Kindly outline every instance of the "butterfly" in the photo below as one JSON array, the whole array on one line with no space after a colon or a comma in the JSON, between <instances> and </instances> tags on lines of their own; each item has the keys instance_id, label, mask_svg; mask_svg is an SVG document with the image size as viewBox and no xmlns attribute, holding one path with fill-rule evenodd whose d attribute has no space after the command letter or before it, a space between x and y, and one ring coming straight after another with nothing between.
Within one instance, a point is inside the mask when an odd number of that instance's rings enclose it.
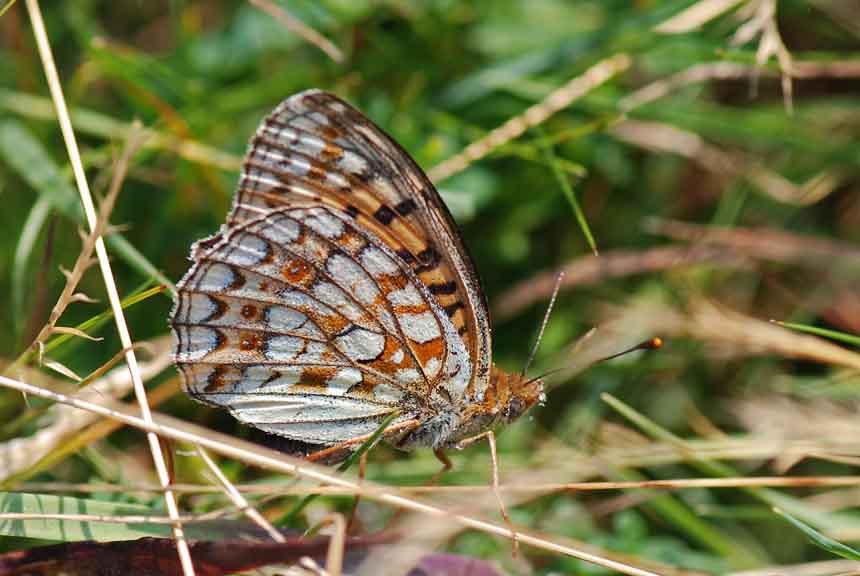
<instances>
[{"instance_id":1,"label":"butterfly","mask_svg":"<svg viewBox=\"0 0 860 576\"><path fill-rule=\"evenodd\" d=\"M398 448L430 447L439 452L514 420L544 398L543 381L496 369L491 360L491 331L487 303L475 268L450 213L434 186L405 150L358 110L332 94L310 89L287 98L259 125L246 154L232 210L218 234L197 242L191 249L192 266L179 283L170 322L176 340L174 358L188 393L195 399L229 410L239 421L295 442L303 453L342 447L347 455L391 416L384 438Z\"/></svg>"}]
</instances>

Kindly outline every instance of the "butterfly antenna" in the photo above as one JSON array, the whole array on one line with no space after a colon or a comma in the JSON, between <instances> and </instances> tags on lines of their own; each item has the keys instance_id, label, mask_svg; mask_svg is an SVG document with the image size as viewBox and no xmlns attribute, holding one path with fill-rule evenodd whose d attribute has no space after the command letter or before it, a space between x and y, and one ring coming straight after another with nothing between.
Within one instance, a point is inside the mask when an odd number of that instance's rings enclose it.
<instances>
[{"instance_id":1,"label":"butterfly antenna","mask_svg":"<svg viewBox=\"0 0 860 576\"><path fill-rule=\"evenodd\" d=\"M590 364L590 366L616 358L638 350L656 350L663 346L663 339L659 337L653 337L627 349L599 359ZM558 368L552 369L534 378L529 379L527 383L535 381L568 369L568 365Z\"/></svg>"},{"instance_id":2,"label":"butterfly antenna","mask_svg":"<svg viewBox=\"0 0 860 576\"><path fill-rule=\"evenodd\" d=\"M557 276L549 304L546 311L543 319L536 339L526 363L520 375L525 376L536 355L551 313L554 307L565 273L562 270Z\"/></svg>"},{"instance_id":3,"label":"butterfly antenna","mask_svg":"<svg viewBox=\"0 0 860 576\"><path fill-rule=\"evenodd\" d=\"M600 359L594 362L595 364L616 358L638 350L655 350L661 348L663 345L663 340L659 337L654 337L627 349Z\"/></svg>"}]
</instances>

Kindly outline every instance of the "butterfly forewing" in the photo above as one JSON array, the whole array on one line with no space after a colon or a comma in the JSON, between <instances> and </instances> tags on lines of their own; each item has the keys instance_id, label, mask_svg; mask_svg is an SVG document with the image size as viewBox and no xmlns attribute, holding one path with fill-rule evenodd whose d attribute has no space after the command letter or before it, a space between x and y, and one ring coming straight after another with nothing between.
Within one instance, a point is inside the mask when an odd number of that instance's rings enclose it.
<instances>
[{"instance_id":1,"label":"butterfly forewing","mask_svg":"<svg viewBox=\"0 0 860 576\"><path fill-rule=\"evenodd\" d=\"M179 342L175 360L185 377L187 390L196 398L230 409L240 420L285 436L323 444L347 440L373 432L380 419L397 409L407 409L404 417L430 413L437 383L448 396L462 396L472 376L467 352L452 323L414 273L386 245L328 206L280 208L204 241L196 251L196 263L179 285L179 298L172 322Z\"/></svg>"},{"instance_id":2,"label":"butterfly forewing","mask_svg":"<svg viewBox=\"0 0 860 576\"><path fill-rule=\"evenodd\" d=\"M490 362L490 333L485 301L471 260L459 239L453 220L432 184L404 150L356 109L334 96L320 91L307 91L288 98L262 123L253 139L244 165L234 208L228 219L228 225L235 225L281 206L310 206L325 205L354 220L360 228L372 234L409 266L452 322L463 341L474 365L470 394L479 394L487 378Z\"/></svg>"}]
</instances>

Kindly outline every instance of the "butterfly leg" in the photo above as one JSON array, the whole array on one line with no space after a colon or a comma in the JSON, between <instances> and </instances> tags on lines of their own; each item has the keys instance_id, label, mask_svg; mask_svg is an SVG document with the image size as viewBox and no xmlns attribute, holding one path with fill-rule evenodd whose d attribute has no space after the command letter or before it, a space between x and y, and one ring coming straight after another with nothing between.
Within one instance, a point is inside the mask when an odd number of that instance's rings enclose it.
<instances>
[{"instance_id":1,"label":"butterfly leg","mask_svg":"<svg viewBox=\"0 0 860 576\"><path fill-rule=\"evenodd\" d=\"M434 449L434 454L442 465L441 470L437 471L427 484L431 486L436 485L443 475L453 468L452 462L441 448Z\"/></svg>"},{"instance_id":2,"label":"butterfly leg","mask_svg":"<svg viewBox=\"0 0 860 576\"><path fill-rule=\"evenodd\" d=\"M519 544L516 531L506 509L499 486L499 470L495 436L492 430L487 431L460 441L456 446L457 449L462 449L486 438L490 448L492 472L492 489L500 509L502 517L511 533L512 538L513 554L514 557L518 556ZM450 468L450 462L446 455L446 459Z\"/></svg>"}]
</instances>

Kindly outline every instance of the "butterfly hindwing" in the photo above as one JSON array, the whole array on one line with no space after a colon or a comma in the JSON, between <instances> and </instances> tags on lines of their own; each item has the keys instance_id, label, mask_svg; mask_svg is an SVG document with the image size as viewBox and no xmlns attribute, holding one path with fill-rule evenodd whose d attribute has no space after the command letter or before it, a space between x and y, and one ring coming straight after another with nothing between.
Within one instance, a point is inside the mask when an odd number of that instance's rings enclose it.
<instances>
[{"instance_id":1,"label":"butterfly hindwing","mask_svg":"<svg viewBox=\"0 0 860 576\"><path fill-rule=\"evenodd\" d=\"M472 377L466 350L451 322L416 275L382 241L330 207L279 208L201 242L195 252L196 263L177 287L179 295L172 322L179 341L175 360L185 378L187 391L198 399L230 409L238 419L279 435L328 445L371 433L382 419L396 409L404 411L403 419L432 411L434 399L461 396Z\"/></svg>"}]
</instances>

